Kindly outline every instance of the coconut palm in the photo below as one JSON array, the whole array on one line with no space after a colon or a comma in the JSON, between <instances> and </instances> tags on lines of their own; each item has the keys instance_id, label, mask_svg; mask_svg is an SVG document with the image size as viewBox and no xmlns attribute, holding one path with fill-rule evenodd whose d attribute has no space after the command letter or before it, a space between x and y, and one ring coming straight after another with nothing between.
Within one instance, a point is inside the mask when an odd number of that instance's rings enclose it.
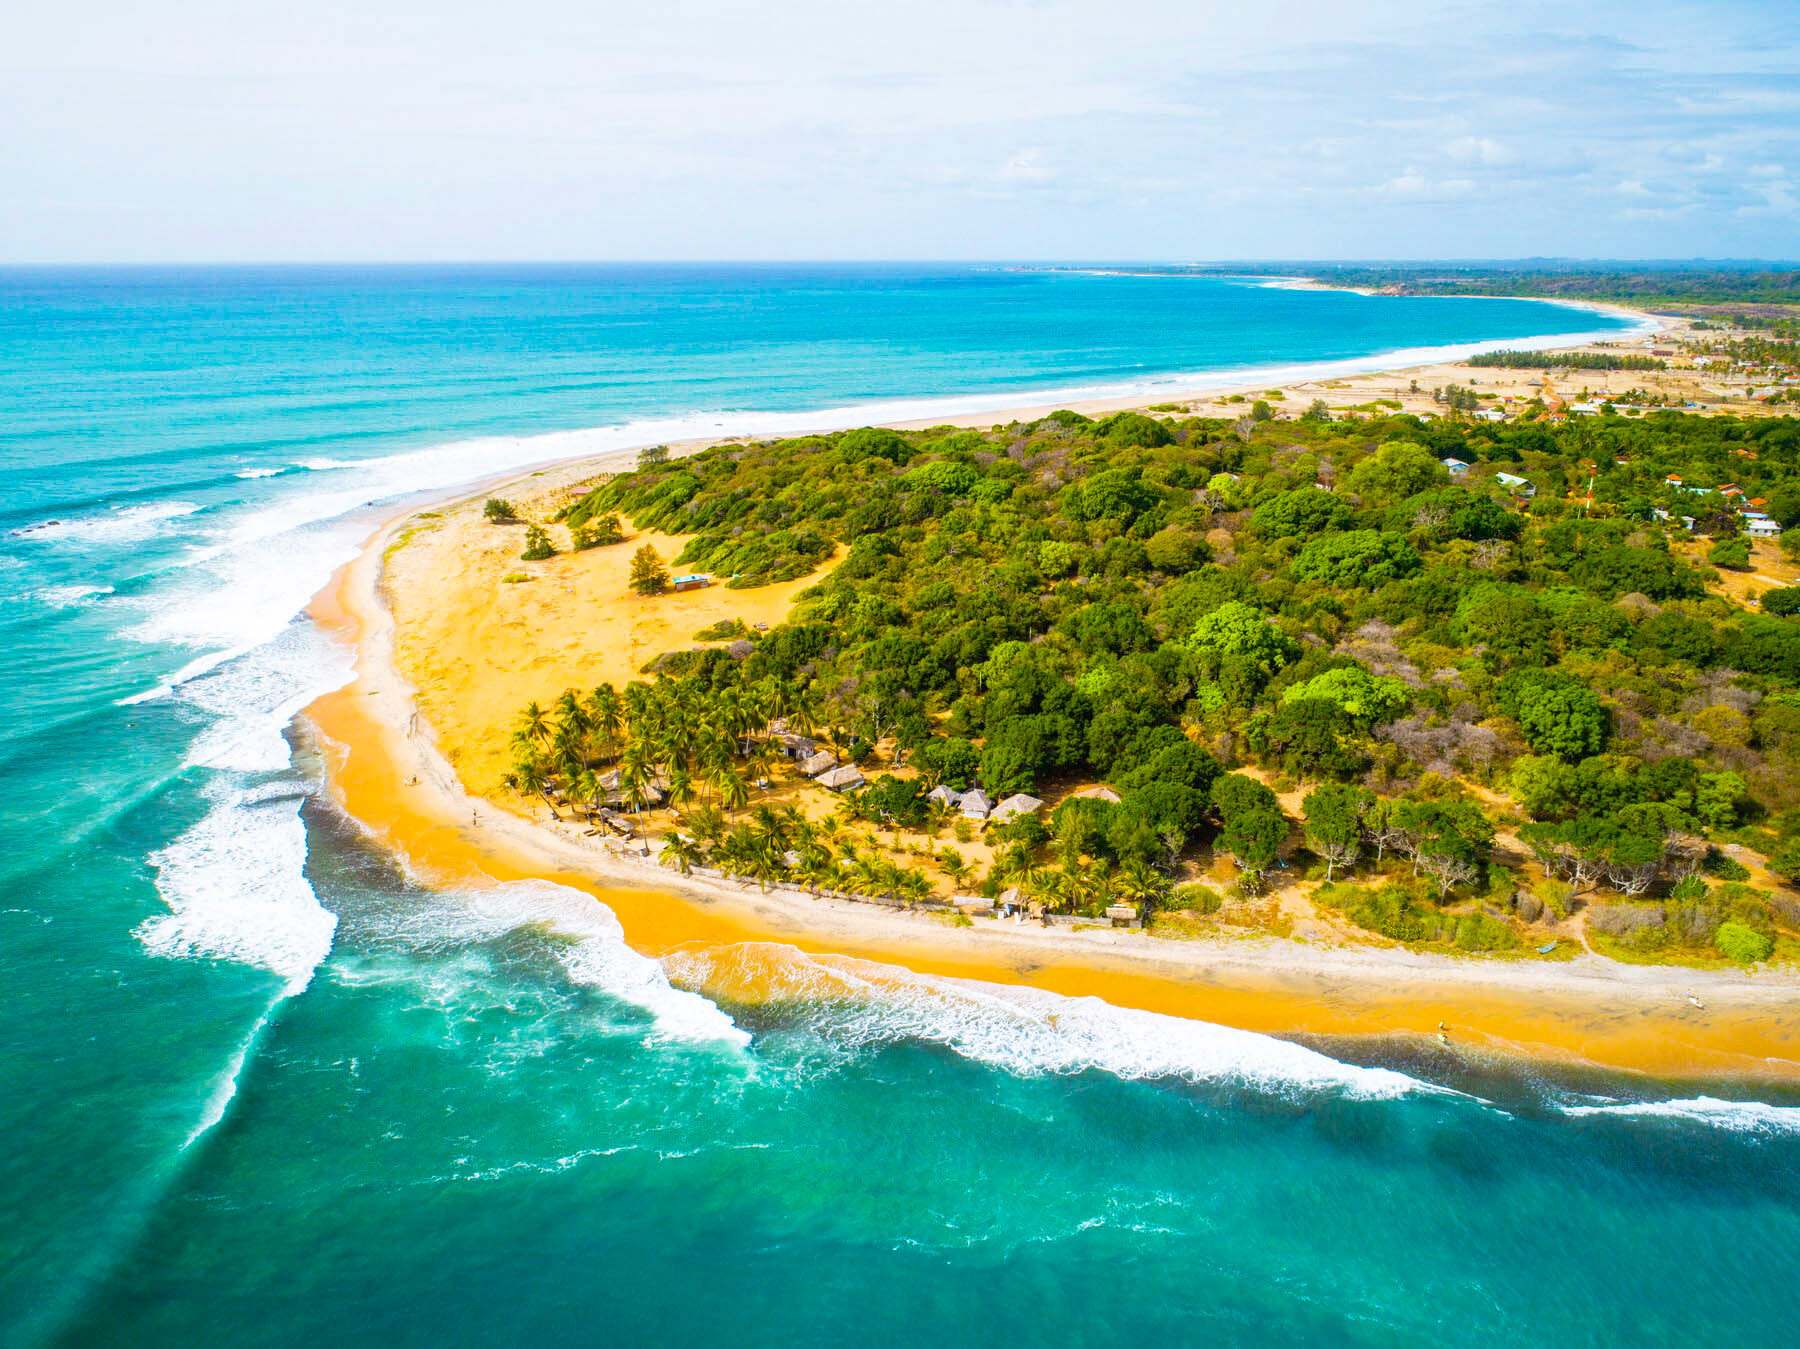
<instances>
[{"instance_id":1,"label":"coconut palm","mask_svg":"<svg viewBox=\"0 0 1800 1349\"><path fill-rule=\"evenodd\" d=\"M791 730L802 736L811 736L817 730L822 718L822 703L815 685L809 681L805 686L790 690L787 700L786 717Z\"/></svg>"},{"instance_id":2,"label":"coconut palm","mask_svg":"<svg viewBox=\"0 0 1800 1349\"><path fill-rule=\"evenodd\" d=\"M600 738L602 755L609 758L616 756L624 724L623 703L614 686L609 681L596 687L590 695L587 708L589 725L593 734Z\"/></svg>"},{"instance_id":3,"label":"coconut palm","mask_svg":"<svg viewBox=\"0 0 1800 1349\"><path fill-rule=\"evenodd\" d=\"M590 816L597 808L604 791L597 775L590 769L584 769L580 775L572 781L571 797L578 802L586 802Z\"/></svg>"},{"instance_id":4,"label":"coconut palm","mask_svg":"<svg viewBox=\"0 0 1800 1349\"><path fill-rule=\"evenodd\" d=\"M969 877L972 869L966 858L954 848L944 847L938 854L939 865L953 886L961 887Z\"/></svg>"},{"instance_id":5,"label":"coconut palm","mask_svg":"<svg viewBox=\"0 0 1800 1349\"><path fill-rule=\"evenodd\" d=\"M931 899L934 893L934 888L930 880L922 871L911 868L900 869L897 879L897 895L908 903L919 903Z\"/></svg>"},{"instance_id":6,"label":"coconut palm","mask_svg":"<svg viewBox=\"0 0 1800 1349\"><path fill-rule=\"evenodd\" d=\"M678 869L683 876L690 874L692 867L702 861L702 855L695 840L684 836L678 832L672 831L667 837L659 854L659 862L663 865Z\"/></svg>"},{"instance_id":7,"label":"coconut palm","mask_svg":"<svg viewBox=\"0 0 1800 1349\"><path fill-rule=\"evenodd\" d=\"M732 769L727 768L717 775L716 782L720 802L730 816L749 802L749 786L743 775Z\"/></svg>"},{"instance_id":8,"label":"coconut palm","mask_svg":"<svg viewBox=\"0 0 1800 1349\"><path fill-rule=\"evenodd\" d=\"M781 849L775 841L766 835L757 835L751 847L747 861L749 874L757 881L761 890L766 893L770 885L785 875L785 865Z\"/></svg>"},{"instance_id":9,"label":"coconut palm","mask_svg":"<svg viewBox=\"0 0 1800 1349\"><path fill-rule=\"evenodd\" d=\"M651 766L638 744L633 742L621 760L619 769L621 789L630 803L634 815L640 815L647 803Z\"/></svg>"},{"instance_id":10,"label":"coconut palm","mask_svg":"<svg viewBox=\"0 0 1800 1349\"><path fill-rule=\"evenodd\" d=\"M686 821L690 832L696 839L710 847L716 847L725 834L725 820L718 810L709 806L704 806L688 814Z\"/></svg>"},{"instance_id":11,"label":"coconut palm","mask_svg":"<svg viewBox=\"0 0 1800 1349\"><path fill-rule=\"evenodd\" d=\"M550 724L543 710L538 702L534 700L527 704L520 714L519 723L519 732L534 743L541 743L549 738L551 731Z\"/></svg>"},{"instance_id":12,"label":"coconut palm","mask_svg":"<svg viewBox=\"0 0 1800 1349\"><path fill-rule=\"evenodd\" d=\"M821 844L809 843L801 848L798 870L798 876L816 898L821 888L833 878L838 868L830 849Z\"/></svg>"},{"instance_id":13,"label":"coconut palm","mask_svg":"<svg viewBox=\"0 0 1800 1349\"><path fill-rule=\"evenodd\" d=\"M1173 887L1168 878L1139 859L1133 858L1124 865L1116 879L1121 897L1138 907L1140 911L1146 913L1165 899Z\"/></svg>"},{"instance_id":14,"label":"coconut palm","mask_svg":"<svg viewBox=\"0 0 1800 1349\"><path fill-rule=\"evenodd\" d=\"M696 794L692 776L683 764L677 763L670 767L668 778L668 796L671 806L684 809Z\"/></svg>"},{"instance_id":15,"label":"coconut palm","mask_svg":"<svg viewBox=\"0 0 1800 1349\"><path fill-rule=\"evenodd\" d=\"M514 775L520 793L527 796L540 794L548 783L548 774L541 758L534 754L521 757L516 763Z\"/></svg>"}]
</instances>

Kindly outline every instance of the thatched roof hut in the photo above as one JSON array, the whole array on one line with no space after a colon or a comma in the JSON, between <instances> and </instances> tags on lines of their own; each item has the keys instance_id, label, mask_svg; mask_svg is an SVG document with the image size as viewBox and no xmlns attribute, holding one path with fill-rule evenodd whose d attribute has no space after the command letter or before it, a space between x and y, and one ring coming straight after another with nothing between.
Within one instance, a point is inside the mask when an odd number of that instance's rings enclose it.
<instances>
[{"instance_id":1,"label":"thatched roof hut","mask_svg":"<svg viewBox=\"0 0 1800 1349\"><path fill-rule=\"evenodd\" d=\"M992 812L990 818L991 822L1004 824L1019 816L1034 813L1044 805L1043 800L1024 793L1017 793L1003 800Z\"/></svg>"},{"instance_id":2,"label":"thatched roof hut","mask_svg":"<svg viewBox=\"0 0 1800 1349\"><path fill-rule=\"evenodd\" d=\"M853 766L843 766L819 775L816 779L821 785L833 791L853 790L861 787L866 783L863 775Z\"/></svg>"},{"instance_id":3,"label":"thatched roof hut","mask_svg":"<svg viewBox=\"0 0 1800 1349\"><path fill-rule=\"evenodd\" d=\"M830 751L821 750L800 762L799 767L805 775L816 778L838 766L838 760Z\"/></svg>"}]
</instances>

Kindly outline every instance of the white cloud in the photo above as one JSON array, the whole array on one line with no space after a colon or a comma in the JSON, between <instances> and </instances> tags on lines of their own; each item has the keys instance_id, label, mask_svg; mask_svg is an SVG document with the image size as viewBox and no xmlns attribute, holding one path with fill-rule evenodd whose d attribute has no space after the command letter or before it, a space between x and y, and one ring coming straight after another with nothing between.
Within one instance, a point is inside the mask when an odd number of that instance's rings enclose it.
<instances>
[{"instance_id":1,"label":"white cloud","mask_svg":"<svg viewBox=\"0 0 1800 1349\"><path fill-rule=\"evenodd\" d=\"M1463 136L1450 142L1446 149L1447 155L1460 162L1471 162L1487 165L1503 165L1515 162L1517 156L1508 146L1487 137Z\"/></svg>"},{"instance_id":2,"label":"white cloud","mask_svg":"<svg viewBox=\"0 0 1800 1349\"><path fill-rule=\"evenodd\" d=\"M1058 177L1057 171L1044 162L1045 154L1042 149L1034 148L1024 150L1013 156L1002 166L997 175L1001 181L1017 184L1035 185L1049 183Z\"/></svg>"}]
</instances>

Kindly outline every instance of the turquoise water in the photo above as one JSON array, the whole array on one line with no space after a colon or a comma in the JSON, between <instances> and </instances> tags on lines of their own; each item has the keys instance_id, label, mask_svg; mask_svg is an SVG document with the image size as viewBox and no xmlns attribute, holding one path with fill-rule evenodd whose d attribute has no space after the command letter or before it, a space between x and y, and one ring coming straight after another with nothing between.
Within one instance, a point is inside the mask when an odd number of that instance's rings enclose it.
<instances>
[{"instance_id":1,"label":"turquoise water","mask_svg":"<svg viewBox=\"0 0 1800 1349\"><path fill-rule=\"evenodd\" d=\"M708 432L833 425L1114 387L1175 392L1248 369L1398 363L1389 354L1605 330L1613 320L1525 302L1396 300L1266 289L1250 283L962 268L764 268L0 272L0 1158L0 1343L431 1344L540 1340L633 1344L985 1344L1000 1335L1047 1343L1539 1344L1785 1342L1800 1244L1800 1101L1709 1086L1534 1073L1390 1044L1308 1046L1054 997L793 960L781 997L753 1008L707 1002L715 952L662 968L631 953L603 908L545 885L468 896L421 891L316 796L318 760L293 712L345 677L347 658L298 615L391 500L568 453Z\"/></svg>"}]
</instances>

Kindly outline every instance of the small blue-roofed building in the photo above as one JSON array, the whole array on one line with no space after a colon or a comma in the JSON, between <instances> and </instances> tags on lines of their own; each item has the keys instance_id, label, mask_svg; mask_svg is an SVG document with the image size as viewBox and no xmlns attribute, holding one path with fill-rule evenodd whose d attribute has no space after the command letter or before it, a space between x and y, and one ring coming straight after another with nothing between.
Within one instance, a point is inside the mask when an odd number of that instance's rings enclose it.
<instances>
[{"instance_id":1,"label":"small blue-roofed building","mask_svg":"<svg viewBox=\"0 0 1800 1349\"><path fill-rule=\"evenodd\" d=\"M1452 477L1462 476L1467 473L1470 466L1467 462L1453 457L1446 457L1440 461Z\"/></svg>"},{"instance_id":2,"label":"small blue-roofed building","mask_svg":"<svg viewBox=\"0 0 1800 1349\"><path fill-rule=\"evenodd\" d=\"M1529 499L1535 496L1535 485L1522 477L1504 472L1495 474L1495 480L1515 495L1522 496Z\"/></svg>"}]
</instances>

